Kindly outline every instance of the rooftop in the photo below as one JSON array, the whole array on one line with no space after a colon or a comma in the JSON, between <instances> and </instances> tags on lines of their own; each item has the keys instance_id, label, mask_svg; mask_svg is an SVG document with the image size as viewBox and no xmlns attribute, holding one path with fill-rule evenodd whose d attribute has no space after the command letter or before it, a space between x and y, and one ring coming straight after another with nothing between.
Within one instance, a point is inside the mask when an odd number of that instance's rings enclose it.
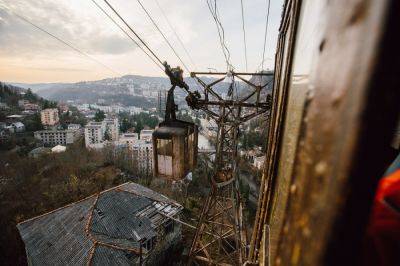
<instances>
[{"instance_id":1,"label":"rooftop","mask_svg":"<svg viewBox=\"0 0 400 266\"><path fill-rule=\"evenodd\" d=\"M107 190L61 208L23 222L17 225L20 234L25 244L27 254L33 265L72 265L95 264L107 265L111 264L116 265L130 265L137 261L139 254L140 240L149 239L156 235L156 228L168 220L167 216L174 216L182 210L182 206L166 197L140 185L130 182Z\"/></svg>"}]
</instances>

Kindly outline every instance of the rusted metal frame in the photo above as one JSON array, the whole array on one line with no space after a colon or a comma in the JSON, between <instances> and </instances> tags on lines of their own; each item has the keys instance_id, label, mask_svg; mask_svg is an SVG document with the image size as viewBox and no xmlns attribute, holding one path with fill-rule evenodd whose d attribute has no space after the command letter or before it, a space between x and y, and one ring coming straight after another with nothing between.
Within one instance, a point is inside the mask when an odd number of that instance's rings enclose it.
<instances>
[{"instance_id":1,"label":"rusted metal frame","mask_svg":"<svg viewBox=\"0 0 400 266\"><path fill-rule=\"evenodd\" d=\"M241 118L240 120L241 122L245 122L259 115L268 111L269 110L265 110L263 109L259 111L248 115Z\"/></svg>"},{"instance_id":2,"label":"rusted metal frame","mask_svg":"<svg viewBox=\"0 0 400 266\"><path fill-rule=\"evenodd\" d=\"M206 248L214 243L218 241L218 239L216 238L214 239L208 243L202 248L197 251L198 252L196 253L201 252L202 249L205 248ZM229 237L234 235L230 233L234 232L232 231L234 230L229 230L231 231L228 231L222 235L223 238L227 238Z\"/></svg>"},{"instance_id":3,"label":"rusted metal frame","mask_svg":"<svg viewBox=\"0 0 400 266\"><path fill-rule=\"evenodd\" d=\"M233 228L233 226L226 224L217 222L210 220L208 222L213 224L225 226L231 228Z\"/></svg>"},{"instance_id":4,"label":"rusted metal frame","mask_svg":"<svg viewBox=\"0 0 400 266\"><path fill-rule=\"evenodd\" d=\"M207 84L200 79L199 77L195 76L194 77L195 79L199 81L199 83L203 86L204 92L208 92L215 97L220 100L222 100L222 97L215 92L212 88L212 86L224 80L224 78L219 79L209 84Z\"/></svg>"},{"instance_id":5,"label":"rusted metal frame","mask_svg":"<svg viewBox=\"0 0 400 266\"><path fill-rule=\"evenodd\" d=\"M219 115L205 107L202 107L204 108L200 108L209 115L213 117L219 117Z\"/></svg>"},{"instance_id":6,"label":"rusted metal frame","mask_svg":"<svg viewBox=\"0 0 400 266\"><path fill-rule=\"evenodd\" d=\"M245 75L252 76L271 76L274 74L272 73L263 73L257 72L253 73L249 72L232 72L230 73L234 76L240 75L245 76ZM193 77L197 75L223 75L225 76L229 73L225 72L192 72L189 74Z\"/></svg>"},{"instance_id":7,"label":"rusted metal frame","mask_svg":"<svg viewBox=\"0 0 400 266\"><path fill-rule=\"evenodd\" d=\"M280 96L284 99L284 90L280 93L277 89L285 88L288 84L280 84L281 79L282 75L286 75L284 82L289 80L287 76L289 69L292 50L287 52L287 58L284 58L285 52L285 41L293 41L293 37L285 35L289 27L289 17L285 20L286 25L281 36L282 43L280 48L282 49L280 65L284 64L283 60L287 60L286 67L282 72L279 72L279 77L274 79L276 80L274 92L277 92L274 99L275 104L275 108L271 116L272 127L270 126L272 137L270 140L275 139L276 142L279 138L279 127L282 121L276 120L276 116L281 118L282 108L278 108L277 104L282 103L276 96ZM272 176L273 168L275 168L275 159L276 155L277 147L275 146L269 146L269 160L270 164L267 165L266 174L267 181L266 186L267 192L266 190L264 194L262 199L263 203L262 207L264 211L262 216L259 219L258 229L256 242L259 243L260 239L262 235L262 229L263 225L266 221L266 216L269 212L269 205L272 189L272 184L273 180ZM289 7L291 8L293 3L292 1ZM293 13L289 12L289 15L293 16ZM275 142L271 142L270 145L274 145ZM289 45L289 49L291 48Z\"/></svg>"},{"instance_id":8,"label":"rusted metal frame","mask_svg":"<svg viewBox=\"0 0 400 266\"><path fill-rule=\"evenodd\" d=\"M233 100L211 101L200 100L202 99L198 100L198 104L202 106L220 106L227 107L236 106L254 108L260 108L264 106L265 106L266 103L247 103L245 102L237 103Z\"/></svg>"},{"instance_id":9,"label":"rusted metal frame","mask_svg":"<svg viewBox=\"0 0 400 266\"><path fill-rule=\"evenodd\" d=\"M195 259L206 262L210 265L214 265L227 266L231 266L231 264L221 263L219 263L213 260L210 260L204 257L200 256L195 256Z\"/></svg>"},{"instance_id":10,"label":"rusted metal frame","mask_svg":"<svg viewBox=\"0 0 400 266\"><path fill-rule=\"evenodd\" d=\"M295 48L301 5L301 0L292 0L291 5L292 13L288 13L292 16L287 21L285 35L285 39L283 40L290 42L287 53L287 58L282 58L287 61L286 63L282 75L284 75L283 85L279 87L282 89L280 103L282 107L278 109L277 118L278 118L276 128L277 129L275 150L273 150L272 159L270 170L268 177L268 190L266 194L266 211L262 221L261 219L262 224L268 224L271 219L274 195L274 189L276 181L277 169L279 151L283 144L281 140L282 138L281 133L284 126L285 116L284 114L287 109L288 93L288 89L290 85L291 79L290 80L292 69L294 52ZM262 231L260 231L260 237L262 237ZM281 245L278 241L278 247Z\"/></svg>"},{"instance_id":11,"label":"rusted metal frame","mask_svg":"<svg viewBox=\"0 0 400 266\"><path fill-rule=\"evenodd\" d=\"M219 226L219 227L221 230L221 232L216 231L218 230L213 230L213 228L211 228L211 232L212 231L218 236L214 236L218 239L216 240L221 242L224 241L234 250L236 249L229 243L230 242L226 240L227 236L225 235L229 235L230 231L231 232L235 230L230 228L225 232L222 231L223 226ZM228 252L227 254L229 254Z\"/></svg>"},{"instance_id":12,"label":"rusted metal frame","mask_svg":"<svg viewBox=\"0 0 400 266\"><path fill-rule=\"evenodd\" d=\"M313 138L307 134L302 139L306 155L316 148L305 149L317 143L329 143L340 144L344 147L334 147L332 154L324 147L321 153L323 157L314 158L312 154L307 166L303 159L295 172L298 184L306 184L313 193L313 198L309 197L311 191L296 191L291 200L291 205L297 205L298 199L302 199L304 203L289 210L290 220L286 221L291 225L295 225L296 217L306 217L311 220L308 228L313 231L312 240L319 243L317 252L310 252L306 258L300 257L299 264L322 264L335 265L345 260L348 265L359 265L365 258L365 251L362 247L365 240L365 231L370 213L374 190L385 166L383 159L384 147L388 146L395 120L399 110L398 69L399 55L398 51L399 41L393 37L399 29L399 1L351 1L350 10L339 13L347 15L338 17L336 23L341 27L335 26L330 34L340 31L349 31L342 34L358 37L348 41L352 43L341 42L340 46L336 43L331 43L325 48L324 53L333 53L339 49L346 56L354 44L366 44L371 46L357 45L357 53L350 57L337 58L333 60L325 55L323 62L330 68L322 64L318 65L319 76L329 70L333 70L332 75L341 74L337 69L360 75L346 77L348 87L332 87L340 91L342 97L329 115L330 121L336 121L341 127L336 135L330 135L331 139L325 137L325 134ZM301 237L301 228L296 228L292 234L287 236L282 252L283 264L291 259L285 248L294 246L294 242L304 250L309 250L310 246L304 237ZM308 123L308 131L319 132L317 127L324 123L323 119L327 115L318 115L317 103L321 106L325 101L319 91L312 99L315 105L311 105L309 113L313 124ZM316 210L312 204L321 205L321 195L314 192L318 191L317 185L309 182L309 176L325 180L329 177L329 194L323 198L325 204L336 203L327 210ZM316 176L313 166L322 161L336 167L328 167L324 175ZM330 78L325 77L317 82L317 88L323 92L326 82L335 82ZM321 224L322 229L312 220L316 215L325 216ZM340 121L352 121L352 114L356 114L359 121L342 126ZM353 138L345 143L338 141L344 137L339 133L348 133ZM342 26L341 21L351 21L355 16L357 20L346 29ZM345 60L353 63L344 69L335 63ZM369 3L364 6L365 10L361 16L358 3ZM328 98L332 103L339 100L333 98ZM336 5L334 10L340 10L340 6ZM353 132L348 128L356 128ZM397 12L394 19L393 12ZM324 183L325 189L328 184ZM373 26L371 31L371 21Z\"/></svg>"},{"instance_id":13,"label":"rusted metal frame","mask_svg":"<svg viewBox=\"0 0 400 266\"><path fill-rule=\"evenodd\" d=\"M230 207L228 208L225 206L221 206L223 205L219 202L221 201L216 201L216 204L220 206L223 214L226 210L236 207L235 206L234 204L230 205ZM234 220L236 218L232 217L232 214L228 212L227 212L229 217ZM231 201L233 202L232 198Z\"/></svg>"},{"instance_id":14,"label":"rusted metal frame","mask_svg":"<svg viewBox=\"0 0 400 266\"><path fill-rule=\"evenodd\" d=\"M265 168L264 173L262 176L261 186L258 199L257 210L254 224L252 234L250 245L249 256L248 261L252 263L257 261L256 257L258 252L259 242L258 236L260 231L261 221L263 216L266 209L265 205L266 201L265 199L268 192L267 185L268 187L268 177L267 173L268 167L268 163ZM271 112L268 139L272 140L275 124L274 116L277 108L276 106L277 102L276 101L277 89L279 88L277 85L281 78L281 74L280 67L284 53L283 48L284 50L284 36L281 23L277 52L276 55L276 64L274 74L275 74L274 83L274 88L272 94L273 99ZM267 158L267 163L272 160L269 160L271 151L271 141L269 141L266 154ZM287 5L289 1L285 1L285 7L283 13L285 15L288 11ZM283 20L287 20L287 16L283 15Z\"/></svg>"},{"instance_id":15,"label":"rusted metal frame","mask_svg":"<svg viewBox=\"0 0 400 266\"><path fill-rule=\"evenodd\" d=\"M196 245L199 237L203 230L204 225L204 221L206 217L209 206L211 203L212 197L215 191L211 190L209 195L206 200L206 203L204 204L202 212L199 219L196 232L194 237L192 243L189 253L189 257L191 257L192 254L196 248Z\"/></svg>"}]
</instances>

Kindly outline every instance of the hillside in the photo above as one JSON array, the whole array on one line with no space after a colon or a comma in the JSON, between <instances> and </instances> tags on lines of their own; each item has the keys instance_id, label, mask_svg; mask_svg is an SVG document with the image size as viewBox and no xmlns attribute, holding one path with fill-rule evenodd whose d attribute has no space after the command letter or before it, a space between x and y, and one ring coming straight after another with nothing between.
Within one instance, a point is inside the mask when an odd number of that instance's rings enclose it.
<instances>
[{"instance_id":1,"label":"hillside","mask_svg":"<svg viewBox=\"0 0 400 266\"><path fill-rule=\"evenodd\" d=\"M147 108L155 106L156 102L157 91L164 91L169 89L171 85L169 79L165 77L151 77L135 75L126 75L122 77L110 78L94 81L86 81L74 83L42 83L36 84L12 83L25 89L30 88L40 96L47 99L57 101L72 101L80 103L96 103L99 99L103 99L110 104L115 103L120 103L124 105L130 105ZM215 91L222 94L226 93L228 88L228 83L222 82L213 87ZM198 84L194 79L188 78L184 78L192 90L200 89ZM216 80L216 78L202 77L203 81L208 84ZM238 87L239 91L247 87L240 81ZM176 95L184 96L184 93L180 90L176 90Z\"/></svg>"}]
</instances>

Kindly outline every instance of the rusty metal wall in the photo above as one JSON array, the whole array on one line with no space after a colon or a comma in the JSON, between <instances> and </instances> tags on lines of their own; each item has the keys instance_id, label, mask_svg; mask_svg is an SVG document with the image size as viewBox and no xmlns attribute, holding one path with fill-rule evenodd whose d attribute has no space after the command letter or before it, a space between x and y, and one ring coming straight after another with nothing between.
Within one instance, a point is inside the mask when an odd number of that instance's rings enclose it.
<instances>
[{"instance_id":1,"label":"rusty metal wall","mask_svg":"<svg viewBox=\"0 0 400 266\"><path fill-rule=\"evenodd\" d=\"M394 71L399 68L400 61L391 61L386 57L400 58L393 37L391 44L387 39L394 34L393 21L398 21L398 1L385 0L379 1L366 0L318 1L309 0L297 1L287 0L285 8L278 46L274 100L278 101L272 112L270 139L258 210L252 238L251 258L257 254L257 250L264 250L264 246L260 246L264 224L269 226L270 249L265 256L270 256L271 265L311 265L330 264L353 265L360 262L362 247L362 238L376 182L384 170L385 147L389 147L400 106L399 102L400 92L399 77ZM383 71L385 62L388 69Z\"/></svg>"}]
</instances>

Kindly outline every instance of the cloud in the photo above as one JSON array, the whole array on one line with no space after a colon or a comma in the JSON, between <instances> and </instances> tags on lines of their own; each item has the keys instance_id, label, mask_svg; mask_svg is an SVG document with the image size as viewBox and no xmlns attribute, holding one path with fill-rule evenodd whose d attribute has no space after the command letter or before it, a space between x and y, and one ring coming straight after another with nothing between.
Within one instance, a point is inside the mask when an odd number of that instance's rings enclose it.
<instances>
[{"instance_id":1,"label":"cloud","mask_svg":"<svg viewBox=\"0 0 400 266\"><path fill-rule=\"evenodd\" d=\"M129 40L90 0L0 0L0 67L6 69L6 62L25 67L29 62L29 67L37 67L45 71L46 66L50 69L79 69L81 64L88 60L69 48L15 16L2 7L2 3L16 13L26 17L34 23L111 67L126 72L145 75L163 75L134 43ZM212 67L224 71L225 65L219 42L215 25L208 10L205 0L157 0L184 44L197 66L197 71ZM166 60L172 65L182 65L146 16L135 0L109 0L111 3L157 54L162 60ZM253 72L261 61L266 9L265 0L244 1L246 22L249 68ZM225 29L227 43L232 55L232 61L237 70L244 70L244 59L241 23L240 1L218 1L221 19ZM191 70L195 69L184 50L165 20L155 1L142 1L166 36ZM269 33L265 57L274 58L277 31L281 14L282 0L271 0L271 12ZM91 67L95 63L89 62L84 68L93 69L93 76L110 75L109 71L100 66ZM66 71L65 78L76 82L83 77L78 72ZM102 0L96 0L102 7L107 8ZM37 79L46 79L46 75L40 75ZM272 67L273 61L269 60L267 66Z\"/></svg>"}]
</instances>

